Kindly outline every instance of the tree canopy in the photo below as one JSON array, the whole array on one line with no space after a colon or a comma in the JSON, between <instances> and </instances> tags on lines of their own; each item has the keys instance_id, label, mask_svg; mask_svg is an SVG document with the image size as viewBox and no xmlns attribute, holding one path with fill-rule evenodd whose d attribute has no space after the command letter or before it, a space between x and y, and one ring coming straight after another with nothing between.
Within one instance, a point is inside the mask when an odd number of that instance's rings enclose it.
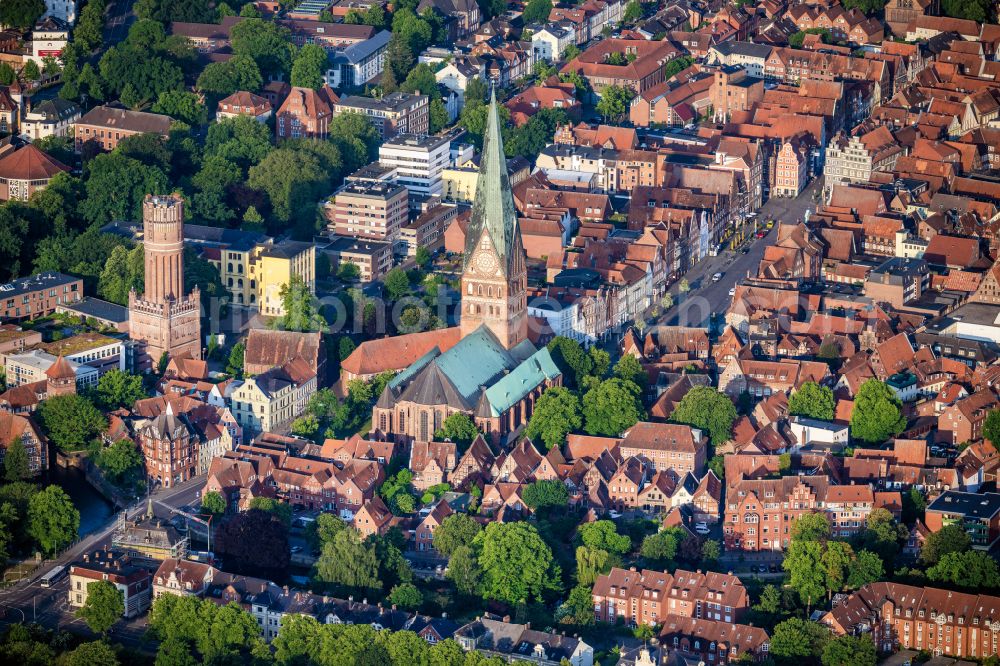
<instances>
[{"instance_id":1,"label":"tree canopy","mask_svg":"<svg viewBox=\"0 0 1000 666\"><path fill-rule=\"evenodd\" d=\"M475 538L474 547L478 554L477 560L482 572L482 593L484 597L513 604L533 600L540 600L546 591L558 589L561 573L549 547L533 525L522 521L511 523L492 522Z\"/></svg>"},{"instance_id":2,"label":"tree canopy","mask_svg":"<svg viewBox=\"0 0 1000 666\"><path fill-rule=\"evenodd\" d=\"M902 412L902 403L890 387L877 379L871 378L862 384L856 395L850 424L852 437L870 443L882 443L890 437L900 434L904 430L907 421Z\"/></svg>"},{"instance_id":3,"label":"tree canopy","mask_svg":"<svg viewBox=\"0 0 1000 666\"><path fill-rule=\"evenodd\" d=\"M808 380L792 394L788 403L789 414L792 415L830 421L834 418L835 404L833 393L831 389Z\"/></svg>"},{"instance_id":4,"label":"tree canopy","mask_svg":"<svg viewBox=\"0 0 1000 666\"><path fill-rule=\"evenodd\" d=\"M602 381L583 396L583 412L585 416L584 430L591 435L618 436L646 416L639 397L640 389L634 383L618 378Z\"/></svg>"},{"instance_id":5,"label":"tree canopy","mask_svg":"<svg viewBox=\"0 0 1000 666\"><path fill-rule=\"evenodd\" d=\"M124 613L125 609L123 593L112 582L101 580L87 583L87 598L85 603L77 612L78 617L82 618L90 629L96 633L105 634L118 620Z\"/></svg>"},{"instance_id":6,"label":"tree canopy","mask_svg":"<svg viewBox=\"0 0 1000 666\"><path fill-rule=\"evenodd\" d=\"M554 386L547 389L537 400L524 435L535 442L540 441L549 449L561 447L565 443L567 434L579 430L583 424L580 401L576 394L564 387Z\"/></svg>"},{"instance_id":7,"label":"tree canopy","mask_svg":"<svg viewBox=\"0 0 1000 666\"><path fill-rule=\"evenodd\" d=\"M50 485L30 498L28 509L28 533L38 544L40 549L47 555L54 555L74 541L77 537L80 523L80 515L70 498L60 486Z\"/></svg>"},{"instance_id":8,"label":"tree canopy","mask_svg":"<svg viewBox=\"0 0 1000 666\"><path fill-rule=\"evenodd\" d=\"M718 446L730 439L732 435L732 428L737 416L736 407L728 397L711 387L695 387L684 396L671 416L671 421L690 425L700 429L708 434L714 446Z\"/></svg>"}]
</instances>

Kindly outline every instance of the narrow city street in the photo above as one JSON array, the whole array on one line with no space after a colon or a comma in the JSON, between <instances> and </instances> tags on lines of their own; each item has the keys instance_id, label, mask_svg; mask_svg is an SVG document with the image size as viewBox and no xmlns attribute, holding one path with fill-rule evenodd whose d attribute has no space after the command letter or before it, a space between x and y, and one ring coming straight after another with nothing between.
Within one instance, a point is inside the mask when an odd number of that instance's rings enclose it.
<instances>
[{"instance_id":1,"label":"narrow city street","mask_svg":"<svg viewBox=\"0 0 1000 666\"><path fill-rule=\"evenodd\" d=\"M43 588L39 579L58 565L67 566L80 559L85 552L108 547L119 517L115 515L106 525L78 542L65 551L56 559L44 561L30 576L0 591L0 625L28 621L35 621L50 629L73 626L74 631L88 632L87 628L73 614L73 609L68 606L68 576L64 576L51 587ZM197 500L204 482L204 478L198 478L169 489L160 489L152 494L154 501L178 508ZM125 623L116 630L116 641L138 643L145 630L136 628L133 623ZM133 520L146 511L148 506L147 498L141 498L127 508L128 519Z\"/></svg>"},{"instance_id":2,"label":"narrow city street","mask_svg":"<svg viewBox=\"0 0 1000 666\"><path fill-rule=\"evenodd\" d=\"M749 242L749 250L745 255L740 251L725 251L716 257L709 257L698 264L684 276L691 290L682 297L679 290L680 281L671 286L669 291L674 301L674 306L661 314L656 323L660 325L681 326L707 326L712 315L722 316L728 308L731 300L730 292L740 280L754 276L766 247L774 242L778 223L801 221L807 211L814 212L817 206L813 196L821 190L821 178L816 178L796 199L771 198L761 207L756 218L761 229L768 233L763 239L752 238ZM775 228L767 231L764 225L770 219L775 220ZM711 278L717 271L723 274L719 281L713 282Z\"/></svg>"}]
</instances>

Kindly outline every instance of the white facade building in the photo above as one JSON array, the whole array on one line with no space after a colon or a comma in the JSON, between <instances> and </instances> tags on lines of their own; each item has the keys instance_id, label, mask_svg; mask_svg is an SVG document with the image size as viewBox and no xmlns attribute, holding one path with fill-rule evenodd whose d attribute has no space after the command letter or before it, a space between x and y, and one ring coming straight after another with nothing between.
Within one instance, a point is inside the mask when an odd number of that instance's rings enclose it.
<instances>
[{"instance_id":1,"label":"white facade building","mask_svg":"<svg viewBox=\"0 0 1000 666\"><path fill-rule=\"evenodd\" d=\"M563 54L568 46L575 44L576 33L573 27L556 23L550 23L538 28L532 35L532 51L535 63L544 60L550 62L557 62L562 59Z\"/></svg>"},{"instance_id":2,"label":"white facade building","mask_svg":"<svg viewBox=\"0 0 1000 666\"><path fill-rule=\"evenodd\" d=\"M396 183L407 188L412 196L440 196L443 190L442 177L443 170L448 167L450 160L450 141L449 137L431 136L400 135L382 144L379 149L379 160L382 166L396 169L398 173Z\"/></svg>"}]
</instances>

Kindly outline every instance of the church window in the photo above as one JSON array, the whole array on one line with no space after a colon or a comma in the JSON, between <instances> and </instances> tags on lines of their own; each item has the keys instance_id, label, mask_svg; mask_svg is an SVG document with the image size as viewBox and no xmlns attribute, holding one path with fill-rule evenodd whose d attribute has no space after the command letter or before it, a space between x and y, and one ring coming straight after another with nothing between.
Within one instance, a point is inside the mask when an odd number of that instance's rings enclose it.
<instances>
[{"instance_id":1,"label":"church window","mask_svg":"<svg viewBox=\"0 0 1000 666\"><path fill-rule=\"evenodd\" d=\"M469 283L468 284L467 291L468 295L473 295L473 286L471 282Z\"/></svg>"},{"instance_id":2,"label":"church window","mask_svg":"<svg viewBox=\"0 0 1000 666\"><path fill-rule=\"evenodd\" d=\"M422 411L420 414L420 428L419 439L422 441L428 441L428 415L426 411Z\"/></svg>"},{"instance_id":3,"label":"church window","mask_svg":"<svg viewBox=\"0 0 1000 666\"><path fill-rule=\"evenodd\" d=\"M406 432L405 427L405 412L400 411L398 415L398 424L399 432L404 433Z\"/></svg>"},{"instance_id":4,"label":"church window","mask_svg":"<svg viewBox=\"0 0 1000 666\"><path fill-rule=\"evenodd\" d=\"M483 295L482 285L478 285L478 295L481 296Z\"/></svg>"}]
</instances>

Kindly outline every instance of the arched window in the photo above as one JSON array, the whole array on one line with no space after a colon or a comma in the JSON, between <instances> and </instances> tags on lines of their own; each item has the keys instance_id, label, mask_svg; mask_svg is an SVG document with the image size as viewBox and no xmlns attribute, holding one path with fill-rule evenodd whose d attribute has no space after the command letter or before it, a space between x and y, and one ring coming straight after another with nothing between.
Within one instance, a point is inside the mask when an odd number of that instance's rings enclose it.
<instances>
[{"instance_id":1,"label":"arched window","mask_svg":"<svg viewBox=\"0 0 1000 666\"><path fill-rule=\"evenodd\" d=\"M471 282L469 283L468 284L467 291L468 295L473 295L473 286Z\"/></svg>"},{"instance_id":2,"label":"arched window","mask_svg":"<svg viewBox=\"0 0 1000 666\"><path fill-rule=\"evenodd\" d=\"M233 265L231 262L227 264L228 273L229 272L233 272Z\"/></svg>"},{"instance_id":3,"label":"arched window","mask_svg":"<svg viewBox=\"0 0 1000 666\"><path fill-rule=\"evenodd\" d=\"M420 416L420 428L419 439L422 441L428 441L429 420L427 411L421 411Z\"/></svg>"}]
</instances>

